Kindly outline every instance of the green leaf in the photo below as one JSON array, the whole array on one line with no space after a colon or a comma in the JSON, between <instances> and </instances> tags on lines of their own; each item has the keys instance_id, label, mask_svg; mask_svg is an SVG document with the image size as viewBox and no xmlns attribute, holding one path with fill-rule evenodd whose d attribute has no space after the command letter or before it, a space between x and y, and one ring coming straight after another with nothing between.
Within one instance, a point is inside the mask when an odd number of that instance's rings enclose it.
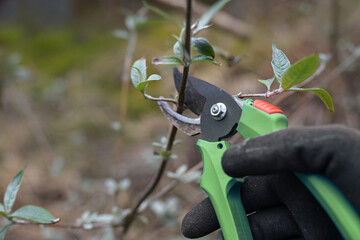
<instances>
[{"instance_id":1,"label":"green leaf","mask_svg":"<svg viewBox=\"0 0 360 240\"><path fill-rule=\"evenodd\" d=\"M9 228L12 224L8 224L3 226L0 228L0 240L4 240L7 232Z\"/></svg>"},{"instance_id":2,"label":"green leaf","mask_svg":"<svg viewBox=\"0 0 360 240\"><path fill-rule=\"evenodd\" d=\"M321 88L290 88L286 90L289 91L311 91L315 93L324 103L326 106L330 111L334 111L334 108L332 99L329 93L325 90Z\"/></svg>"},{"instance_id":3,"label":"green leaf","mask_svg":"<svg viewBox=\"0 0 360 240\"><path fill-rule=\"evenodd\" d=\"M4 208L6 213L10 213L16 199L16 196L21 184L22 179L24 172L26 168L24 168L15 176L7 187L4 197Z\"/></svg>"},{"instance_id":4,"label":"green leaf","mask_svg":"<svg viewBox=\"0 0 360 240\"><path fill-rule=\"evenodd\" d=\"M147 76L146 71L146 62L145 58L142 58L138 60L134 62L134 63L131 70L131 80L135 88L140 84L138 83L145 81Z\"/></svg>"},{"instance_id":5,"label":"green leaf","mask_svg":"<svg viewBox=\"0 0 360 240\"><path fill-rule=\"evenodd\" d=\"M286 90L286 89L291 88L291 87L300 83L305 80L313 74L314 74L317 68L318 64L318 58L317 54L313 54L311 55L306 57L293 64L292 66L288 68L284 74L283 74L281 82L281 87Z\"/></svg>"},{"instance_id":6,"label":"green leaf","mask_svg":"<svg viewBox=\"0 0 360 240\"><path fill-rule=\"evenodd\" d=\"M169 21L179 28L180 29L181 29L181 25L176 21L169 15L163 11L156 7L150 5L145 1L143 2L146 7L159 15L165 19Z\"/></svg>"},{"instance_id":7,"label":"green leaf","mask_svg":"<svg viewBox=\"0 0 360 240\"><path fill-rule=\"evenodd\" d=\"M146 60L143 58L136 61L135 62L132 67L131 72L131 79L134 86L136 88L142 93L144 93L147 86L149 82L157 80L161 80L161 76L154 74L147 78L146 67Z\"/></svg>"},{"instance_id":8,"label":"green leaf","mask_svg":"<svg viewBox=\"0 0 360 240\"><path fill-rule=\"evenodd\" d=\"M173 51L175 55L176 56L181 59L183 59L183 47L180 42L181 41L177 41L174 45L173 47Z\"/></svg>"},{"instance_id":9,"label":"green leaf","mask_svg":"<svg viewBox=\"0 0 360 240\"><path fill-rule=\"evenodd\" d=\"M221 10L230 0L223 0L219 1L214 4L203 14L199 20L198 24L198 28L202 28L208 24L217 12Z\"/></svg>"},{"instance_id":10,"label":"green leaf","mask_svg":"<svg viewBox=\"0 0 360 240\"><path fill-rule=\"evenodd\" d=\"M157 65L165 64L166 65L181 65L182 63L181 59L178 58L173 56L166 56L162 57L154 58L153 57L152 64Z\"/></svg>"},{"instance_id":11,"label":"green leaf","mask_svg":"<svg viewBox=\"0 0 360 240\"><path fill-rule=\"evenodd\" d=\"M148 84L148 82L146 81L139 83L137 87L135 88L137 89L142 93L144 93L146 88Z\"/></svg>"},{"instance_id":12,"label":"green leaf","mask_svg":"<svg viewBox=\"0 0 360 240\"><path fill-rule=\"evenodd\" d=\"M266 86L268 91L269 91L271 86L275 79L275 75L274 77L266 80L258 80L259 82Z\"/></svg>"},{"instance_id":13,"label":"green leaf","mask_svg":"<svg viewBox=\"0 0 360 240\"><path fill-rule=\"evenodd\" d=\"M0 214L4 216L6 216L6 214L4 206L1 202L0 205Z\"/></svg>"},{"instance_id":14,"label":"green leaf","mask_svg":"<svg viewBox=\"0 0 360 240\"><path fill-rule=\"evenodd\" d=\"M271 64L273 69L274 75L275 75L278 82L281 83L282 76L285 71L291 66L290 62L286 56L281 50L276 47L275 42L273 42L272 47L272 59Z\"/></svg>"},{"instance_id":15,"label":"green leaf","mask_svg":"<svg viewBox=\"0 0 360 240\"><path fill-rule=\"evenodd\" d=\"M209 57L214 58L215 57L215 53L213 48L212 46L207 39L203 38L192 38L192 43L197 51L201 54Z\"/></svg>"},{"instance_id":16,"label":"green leaf","mask_svg":"<svg viewBox=\"0 0 360 240\"><path fill-rule=\"evenodd\" d=\"M194 56L191 60L190 62L191 64L197 62L209 62L218 66L222 65L221 64L217 62L212 58L204 55L196 55L198 56Z\"/></svg>"},{"instance_id":17,"label":"green leaf","mask_svg":"<svg viewBox=\"0 0 360 240\"><path fill-rule=\"evenodd\" d=\"M152 74L152 75L148 77L147 81L150 81L161 80L162 78L160 75L156 74Z\"/></svg>"},{"instance_id":18,"label":"green leaf","mask_svg":"<svg viewBox=\"0 0 360 240\"><path fill-rule=\"evenodd\" d=\"M161 76L156 74L152 74L148 79L142 82L140 82L136 88L142 93L144 93L147 86L149 82L160 80L161 80Z\"/></svg>"},{"instance_id":19,"label":"green leaf","mask_svg":"<svg viewBox=\"0 0 360 240\"><path fill-rule=\"evenodd\" d=\"M31 205L27 205L22 207L18 209L9 216L9 217L14 218L16 218L30 221L36 223L40 223L44 224L55 223L59 221L59 219L54 217L52 214L45 209L41 207Z\"/></svg>"}]
</instances>

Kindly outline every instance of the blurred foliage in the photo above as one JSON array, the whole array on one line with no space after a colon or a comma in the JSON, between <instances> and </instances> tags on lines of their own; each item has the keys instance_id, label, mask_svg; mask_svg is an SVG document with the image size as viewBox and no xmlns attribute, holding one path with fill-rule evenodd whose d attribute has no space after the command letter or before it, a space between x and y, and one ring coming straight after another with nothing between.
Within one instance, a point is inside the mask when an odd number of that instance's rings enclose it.
<instances>
[{"instance_id":1,"label":"blurred foliage","mask_svg":"<svg viewBox=\"0 0 360 240\"><path fill-rule=\"evenodd\" d=\"M60 76L70 70L76 68L81 67L90 62L89 61L103 52L110 49L115 46L118 42L109 32L99 32L91 34L78 32L79 29L63 29L52 31L47 31L34 34L30 34L26 29L19 27L13 28L4 28L0 29L0 42L1 46L6 47L8 51L20 51L24 57L25 63L32 62L40 69L51 77Z\"/></svg>"},{"instance_id":2,"label":"blurred foliage","mask_svg":"<svg viewBox=\"0 0 360 240\"><path fill-rule=\"evenodd\" d=\"M0 78L4 81L4 61L15 53L22 57L17 67L25 67L31 77L26 81L19 81L18 75L3 86L1 95L0 123L2 130L0 137L0 194L4 193L7 185L15 174L27 164L27 170L14 209L29 203L45 207L55 216L62 218L62 222L72 224L87 211L101 215L111 212L115 203L121 209L128 208L144 189L152 177L157 160L153 156L151 142L158 141L167 132L168 124L154 102L146 101L134 87L129 92L128 121L123 127L118 125L121 87L120 80L127 42L112 35L114 29L124 29L124 15L118 10L126 8L135 13L143 4L139 1L97 1L73 0L73 11L62 25L31 23L31 19L0 22ZM360 29L358 25L360 4L355 0L341 2L339 29L334 28L331 7L335 0L301 1L232 0L224 10L237 18L251 25L251 33L247 40L216 26L198 36L207 38L211 43L236 56L241 55L241 61L230 69L221 58L215 57L216 61L223 62L221 67L196 62L191 70L191 74L217 85L234 94L240 91L247 93L264 92L265 88L258 83L256 79L267 79L273 76L271 65L271 44L274 39L292 63L314 52L333 53L331 32L338 31L338 39L335 39L339 62L333 62L321 77L326 77L336 66L347 58L360 43ZM357 60L325 88L333 95L335 113L329 113L319 100L314 98L304 106L290 107L301 103L305 94L295 94L278 105L288 115L291 126L342 123L356 128L360 128L359 65ZM149 223L138 221L128 235L128 239L181 239L179 230L182 217L193 205L204 197L196 181L181 185L169 195L155 203L153 210L144 212ZM140 29L134 59L172 54L172 46L176 40L170 35L179 32L175 26L162 20L155 14L149 13L150 22ZM75 230L51 229L44 230L29 226L9 230L8 239L98 239L110 235L111 230L96 230L90 232ZM199 152L194 146L195 139L179 135L183 141L173 152L179 157L169 164L167 171L174 173L185 164L190 168L200 160ZM154 96L170 96L174 94L170 67L148 65L148 73L159 73L164 81L152 83L147 90ZM148 2L164 10L180 23L183 18L183 10L155 1ZM117 196L107 194L106 179L110 179L118 192ZM123 179L131 179L131 185L127 190L119 185ZM176 205L176 214L163 212L164 208L172 209ZM121 136L124 151L118 153L118 145ZM161 188L172 180L166 177L161 183ZM164 221L171 217L171 227L166 227ZM0 9L6 1L0 1ZM215 1L200 1L209 4ZM176 204L172 197L176 197Z\"/></svg>"}]
</instances>

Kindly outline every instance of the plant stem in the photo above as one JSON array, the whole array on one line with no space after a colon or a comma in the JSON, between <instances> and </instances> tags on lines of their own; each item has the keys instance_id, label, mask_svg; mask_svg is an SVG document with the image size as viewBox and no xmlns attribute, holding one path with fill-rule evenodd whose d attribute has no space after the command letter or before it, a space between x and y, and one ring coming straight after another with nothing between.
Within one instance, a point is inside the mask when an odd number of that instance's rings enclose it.
<instances>
[{"instance_id":1,"label":"plant stem","mask_svg":"<svg viewBox=\"0 0 360 240\"><path fill-rule=\"evenodd\" d=\"M169 156L168 155L162 159L160 167L157 172L153 180L131 210L131 212L124 220L122 234L124 236L135 219L138 213L138 210L141 205L151 194L155 189L159 183L162 177L168 162ZM185 52L190 60L190 54L191 24L191 13L192 9L191 5L192 1L191 0L187 0L186 18L185 41ZM185 62L185 65L183 71L183 75L180 89L179 94L179 98L177 108L177 112L181 114L183 112L184 108L185 89L189 72L190 66L189 62ZM171 152L177 131L177 128L174 126L172 126L168 136L168 141L166 151Z\"/></svg>"},{"instance_id":2,"label":"plant stem","mask_svg":"<svg viewBox=\"0 0 360 240\"><path fill-rule=\"evenodd\" d=\"M121 94L120 98L119 121L122 128L119 132L117 144L117 149L116 159L117 167L120 168L123 160L124 147L124 143L125 125L127 120L128 106L128 98L130 79L130 75L129 71L131 68L134 53L137 42L137 33L136 29L132 29L134 30L129 30L129 37L127 43L128 43L125 54L122 68L121 81ZM119 194L114 194L113 201L114 199L114 205L118 206L117 199Z\"/></svg>"},{"instance_id":3,"label":"plant stem","mask_svg":"<svg viewBox=\"0 0 360 240\"><path fill-rule=\"evenodd\" d=\"M147 99L153 101L161 101L170 102L176 104L179 102L175 99L170 98L158 97L160 98L152 97L152 96L145 93L142 95Z\"/></svg>"},{"instance_id":4,"label":"plant stem","mask_svg":"<svg viewBox=\"0 0 360 240\"><path fill-rule=\"evenodd\" d=\"M272 91L269 91L265 93L251 94L245 94L241 93L241 92L236 95L238 98L251 97L263 97L268 98L279 94L283 92L284 90L283 88L279 87L279 88Z\"/></svg>"}]
</instances>

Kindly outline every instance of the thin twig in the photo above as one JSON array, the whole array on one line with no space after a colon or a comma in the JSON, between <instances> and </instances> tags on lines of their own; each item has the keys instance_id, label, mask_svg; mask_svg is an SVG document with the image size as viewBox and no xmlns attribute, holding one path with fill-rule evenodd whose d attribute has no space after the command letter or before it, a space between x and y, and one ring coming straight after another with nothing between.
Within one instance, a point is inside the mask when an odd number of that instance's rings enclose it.
<instances>
[{"instance_id":1,"label":"thin twig","mask_svg":"<svg viewBox=\"0 0 360 240\"><path fill-rule=\"evenodd\" d=\"M84 228L84 226L83 225L73 224L65 224L57 223L61 220L55 219L59 221L57 221L52 223L37 223L26 220L18 219L11 219L11 221L13 224L24 225L31 225L38 226L55 228L74 229L80 229L87 230L100 229L114 226L118 225L111 222L97 222L91 223L91 229Z\"/></svg>"},{"instance_id":2,"label":"thin twig","mask_svg":"<svg viewBox=\"0 0 360 240\"><path fill-rule=\"evenodd\" d=\"M265 93L249 94L244 94L241 92L236 95L238 98L253 97L263 97L268 98L279 94L283 92L285 90L280 87L279 88L272 91L269 91Z\"/></svg>"},{"instance_id":3,"label":"thin twig","mask_svg":"<svg viewBox=\"0 0 360 240\"><path fill-rule=\"evenodd\" d=\"M176 99L170 98L159 97L159 98L154 97L145 93L143 95L147 100L156 101L163 101L170 102L176 104L179 102Z\"/></svg>"},{"instance_id":4,"label":"thin twig","mask_svg":"<svg viewBox=\"0 0 360 240\"><path fill-rule=\"evenodd\" d=\"M124 146L124 132L126 128L124 127L126 123L127 119L128 111L128 99L130 80L130 74L129 72L133 58L134 53L137 42L138 37L137 36L137 32L136 28L134 29L129 29L129 38L128 38L126 51L122 68L121 81L121 92L120 101L119 118L119 122L123 128L119 132L119 136L117 144L117 164L120 168L123 160ZM113 196L114 205L118 205L117 201L118 193Z\"/></svg>"},{"instance_id":5,"label":"thin twig","mask_svg":"<svg viewBox=\"0 0 360 240\"><path fill-rule=\"evenodd\" d=\"M27 220L15 218L11 218L10 220L12 223L19 224L29 224L44 225L44 226L47 225L53 225L60 222L60 218L57 218L48 223L35 223Z\"/></svg>"},{"instance_id":6,"label":"thin twig","mask_svg":"<svg viewBox=\"0 0 360 240\"><path fill-rule=\"evenodd\" d=\"M136 30L132 30L129 35L128 44L125 55L124 60L121 78L122 85L121 94L120 118L120 122L122 125L125 124L127 117L128 93L129 89L130 78L129 80L130 73L129 75L129 69L131 68L131 64L133 60L133 54L136 46L137 40L137 34Z\"/></svg>"}]
</instances>

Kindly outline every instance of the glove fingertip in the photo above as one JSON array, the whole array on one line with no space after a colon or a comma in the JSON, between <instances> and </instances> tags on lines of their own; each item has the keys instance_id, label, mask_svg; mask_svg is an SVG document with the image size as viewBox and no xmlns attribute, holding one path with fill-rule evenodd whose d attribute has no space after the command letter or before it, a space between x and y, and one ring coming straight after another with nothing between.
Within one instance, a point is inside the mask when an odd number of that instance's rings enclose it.
<instances>
[{"instance_id":1,"label":"glove fingertip","mask_svg":"<svg viewBox=\"0 0 360 240\"><path fill-rule=\"evenodd\" d=\"M225 173L232 177L242 177L241 174L242 176L241 170L242 168L238 166L240 161L238 161L239 156L241 156L241 150L240 146L233 146L225 152L222 158L222 166Z\"/></svg>"},{"instance_id":2,"label":"glove fingertip","mask_svg":"<svg viewBox=\"0 0 360 240\"><path fill-rule=\"evenodd\" d=\"M181 231L183 235L187 238L199 238L204 236L214 231L219 228L219 223L217 220L216 215L209 198L206 198L197 205L186 214L182 222Z\"/></svg>"},{"instance_id":3,"label":"glove fingertip","mask_svg":"<svg viewBox=\"0 0 360 240\"><path fill-rule=\"evenodd\" d=\"M191 220L191 217L189 217L189 212L188 215L187 213L183 219L181 226L181 231L184 237L188 238L192 238L196 237L196 231L193 230L194 226Z\"/></svg>"}]
</instances>

